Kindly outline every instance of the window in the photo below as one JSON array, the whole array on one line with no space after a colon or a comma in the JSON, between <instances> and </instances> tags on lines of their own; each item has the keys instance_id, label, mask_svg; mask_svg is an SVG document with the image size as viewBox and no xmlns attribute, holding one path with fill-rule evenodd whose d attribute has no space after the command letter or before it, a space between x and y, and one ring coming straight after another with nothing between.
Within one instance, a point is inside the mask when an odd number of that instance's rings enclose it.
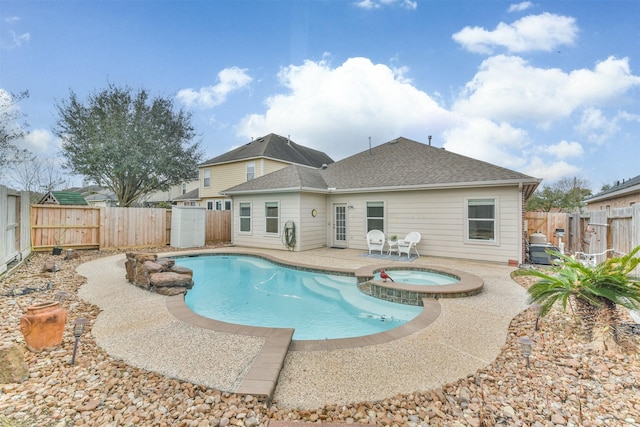
<instances>
[{"instance_id":1,"label":"window","mask_svg":"<svg viewBox=\"0 0 640 427\"><path fill-rule=\"evenodd\" d=\"M181 190L183 195L186 194L187 190L186 192L186 188L187 184L186 183L182 183L182 187Z\"/></svg>"},{"instance_id":2,"label":"window","mask_svg":"<svg viewBox=\"0 0 640 427\"><path fill-rule=\"evenodd\" d=\"M374 230L379 230L384 232L384 202L367 202L367 232Z\"/></svg>"},{"instance_id":3,"label":"window","mask_svg":"<svg viewBox=\"0 0 640 427\"><path fill-rule=\"evenodd\" d=\"M253 180L255 177L255 163L253 162L246 164L246 173L247 181Z\"/></svg>"},{"instance_id":4,"label":"window","mask_svg":"<svg viewBox=\"0 0 640 427\"><path fill-rule=\"evenodd\" d=\"M265 202L265 227L266 233L275 234L279 233L279 212L278 202Z\"/></svg>"},{"instance_id":5,"label":"window","mask_svg":"<svg viewBox=\"0 0 640 427\"><path fill-rule=\"evenodd\" d=\"M496 241L496 199L468 199L467 204L468 236L469 240Z\"/></svg>"},{"instance_id":6,"label":"window","mask_svg":"<svg viewBox=\"0 0 640 427\"><path fill-rule=\"evenodd\" d=\"M204 174L203 185L205 187L210 187L211 183L211 171L209 170L204 170Z\"/></svg>"},{"instance_id":7,"label":"window","mask_svg":"<svg viewBox=\"0 0 640 427\"><path fill-rule=\"evenodd\" d=\"M251 232L251 203L240 203L239 206L240 231L241 232Z\"/></svg>"},{"instance_id":8,"label":"window","mask_svg":"<svg viewBox=\"0 0 640 427\"><path fill-rule=\"evenodd\" d=\"M216 200L215 203L215 207L216 205L215 209L218 210L222 210L222 201L220 200Z\"/></svg>"},{"instance_id":9,"label":"window","mask_svg":"<svg viewBox=\"0 0 640 427\"><path fill-rule=\"evenodd\" d=\"M225 210L231 210L231 207L232 205L230 200L226 200L225 203Z\"/></svg>"},{"instance_id":10,"label":"window","mask_svg":"<svg viewBox=\"0 0 640 427\"><path fill-rule=\"evenodd\" d=\"M213 201L207 201L207 210L213 210Z\"/></svg>"}]
</instances>

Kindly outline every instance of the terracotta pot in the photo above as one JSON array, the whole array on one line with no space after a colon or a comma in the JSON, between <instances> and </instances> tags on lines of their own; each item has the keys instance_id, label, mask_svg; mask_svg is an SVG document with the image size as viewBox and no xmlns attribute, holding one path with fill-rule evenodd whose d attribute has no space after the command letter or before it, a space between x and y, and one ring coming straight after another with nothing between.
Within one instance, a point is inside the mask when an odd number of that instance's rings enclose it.
<instances>
[{"instance_id":1,"label":"terracotta pot","mask_svg":"<svg viewBox=\"0 0 640 427\"><path fill-rule=\"evenodd\" d=\"M57 347L62 343L64 330L67 318L67 310L60 306L59 302L52 301L40 303L27 307L26 312L22 317L20 323L20 329L25 339L28 350L36 352Z\"/></svg>"}]
</instances>

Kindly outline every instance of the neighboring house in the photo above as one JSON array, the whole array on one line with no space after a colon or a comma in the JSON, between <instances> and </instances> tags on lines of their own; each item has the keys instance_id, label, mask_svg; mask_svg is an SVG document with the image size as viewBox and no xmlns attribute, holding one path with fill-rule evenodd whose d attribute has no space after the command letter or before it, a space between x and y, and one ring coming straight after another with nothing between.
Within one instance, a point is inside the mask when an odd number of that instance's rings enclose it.
<instances>
[{"instance_id":1,"label":"neighboring house","mask_svg":"<svg viewBox=\"0 0 640 427\"><path fill-rule=\"evenodd\" d=\"M88 205L87 201L84 198L81 194L73 191L48 191L37 204L44 204L67 205Z\"/></svg>"},{"instance_id":2,"label":"neighboring house","mask_svg":"<svg viewBox=\"0 0 640 427\"><path fill-rule=\"evenodd\" d=\"M640 202L640 175L625 181L619 182L614 186L585 200L587 211L604 210L611 214L611 208L617 208L628 207Z\"/></svg>"},{"instance_id":3,"label":"neighboring house","mask_svg":"<svg viewBox=\"0 0 640 427\"><path fill-rule=\"evenodd\" d=\"M417 231L423 236L417 247L421 255L516 263L524 262L524 204L538 186L541 180L507 169L404 138L399 138L319 169L294 165L222 191L233 199L232 240L235 245L260 248L286 249L284 228L292 223L295 227L295 252L328 246L367 250L366 233L373 229L381 229L388 238L393 235L403 238L408 232Z\"/></svg>"},{"instance_id":4,"label":"neighboring house","mask_svg":"<svg viewBox=\"0 0 640 427\"><path fill-rule=\"evenodd\" d=\"M139 201L146 206L155 206L161 203L174 203L175 199L199 188L199 181L197 177L197 173L195 173L193 179L188 181L183 182L180 184L172 186L166 191L157 191L146 196Z\"/></svg>"},{"instance_id":5,"label":"neighboring house","mask_svg":"<svg viewBox=\"0 0 640 427\"><path fill-rule=\"evenodd\" d=\"M114 207L118 205L118 201L113 192L108 190L103 192L98 192L90 194L84 197L87 202L90 206L97 207Z\"/></svg>"},{"instance_id":6,"label":"neighboring house","mask_svg":"<svg viewBox=\"0 0 640 427\"><path fill-rule=\"evenodd\" d=\"M316 168L333 163L332 159L324 153L295 143L289 139L272 133L209 160L199 165L199 191L196 205L203 206L210 210L231 210L231 200L228 195L222 194L222 190L241 183L246 182L292 165Z\"/></svg>"},{"instance_id":7,"label":"neighboring house","mask_svg":"<svg viewBox=\"0 0 640 427\"><path fill-rule=\"evenodd\" d=\"M178 206L199 206L200 199L199 198L199 187L186 193L176 197L172 199L172 202Z\"/></svg>"}]
</instances>

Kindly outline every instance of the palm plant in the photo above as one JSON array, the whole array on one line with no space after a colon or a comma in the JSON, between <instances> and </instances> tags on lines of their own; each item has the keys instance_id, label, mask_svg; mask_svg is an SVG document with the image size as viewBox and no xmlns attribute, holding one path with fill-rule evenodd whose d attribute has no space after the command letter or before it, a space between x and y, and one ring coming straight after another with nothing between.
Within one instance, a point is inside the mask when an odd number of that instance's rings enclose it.
<instances>
[{"instance_id":1,"label":"palm plant","mask_svg":"<svg viewBox=\"0 0 640 427\"><path fill-rule=\"evenodd\" d=\"M640 245L628 254L620 257L613 257L594 267L587 266L569 256L553 251L548 252L559 259L548 270L542 271L534 269L519 270L514 274L534 276L540 279L528 289L531 302L540 304L540 316L545 316L556 303L560 303L564 312L571 302L575 303L577 316L584 322L590 337L595 330L606 347L604 332L609 331L615 342L618 342L617 328L618 324L617 305L633 310L640 309L640 278L631 275L640 263L640 257L636 256L640 250ZM598 323L602 324L600 328L594 329Z\"/></svg>"}]
</instances>

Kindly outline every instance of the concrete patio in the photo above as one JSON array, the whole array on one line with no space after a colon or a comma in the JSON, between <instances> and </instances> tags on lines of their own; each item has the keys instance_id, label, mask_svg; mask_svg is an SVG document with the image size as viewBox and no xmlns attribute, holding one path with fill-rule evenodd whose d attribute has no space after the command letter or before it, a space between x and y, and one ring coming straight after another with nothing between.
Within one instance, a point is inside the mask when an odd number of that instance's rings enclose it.
<instances>
[{"instance_id":1,"label":"concrete patio","mask_svg":"<svg viewBox=\"0 0 640 427\"><path fill-rule=\"evenodd\" d=\"M311 351L288 351L272 399L283 407L312 408L327 404L377 400L403 393L427 390L473 373L493 360L505 342L507 327L512 318L527 307L527 292L510 279L514 266L430 257L422 257L409 263L413 267L450 268L474 274L484 279L484 289L480 294L463 298L439 299L440 312L421 328L393 339L382 342L370 341L347 348L336 348ZM124 254L80 264L78 272L89 279L78 292L83 299L99 306L102 310L91 330L98 344L112 356L135 366L173 377L231 392L245 391L241 386L267 342L264 336L250 336L199 327L176 318L167 307L171 298L150 293L127 283L124 272ZM204 252L251 252L273 257L288 263L312 265L322 268L354 271L382 262L360 256L363 251L326 248L305 252L269 251L228 247ZM289 349L297 348L295 340ZM397 263L406 267L406 262Z\"/></svg>"}]
</instances>

